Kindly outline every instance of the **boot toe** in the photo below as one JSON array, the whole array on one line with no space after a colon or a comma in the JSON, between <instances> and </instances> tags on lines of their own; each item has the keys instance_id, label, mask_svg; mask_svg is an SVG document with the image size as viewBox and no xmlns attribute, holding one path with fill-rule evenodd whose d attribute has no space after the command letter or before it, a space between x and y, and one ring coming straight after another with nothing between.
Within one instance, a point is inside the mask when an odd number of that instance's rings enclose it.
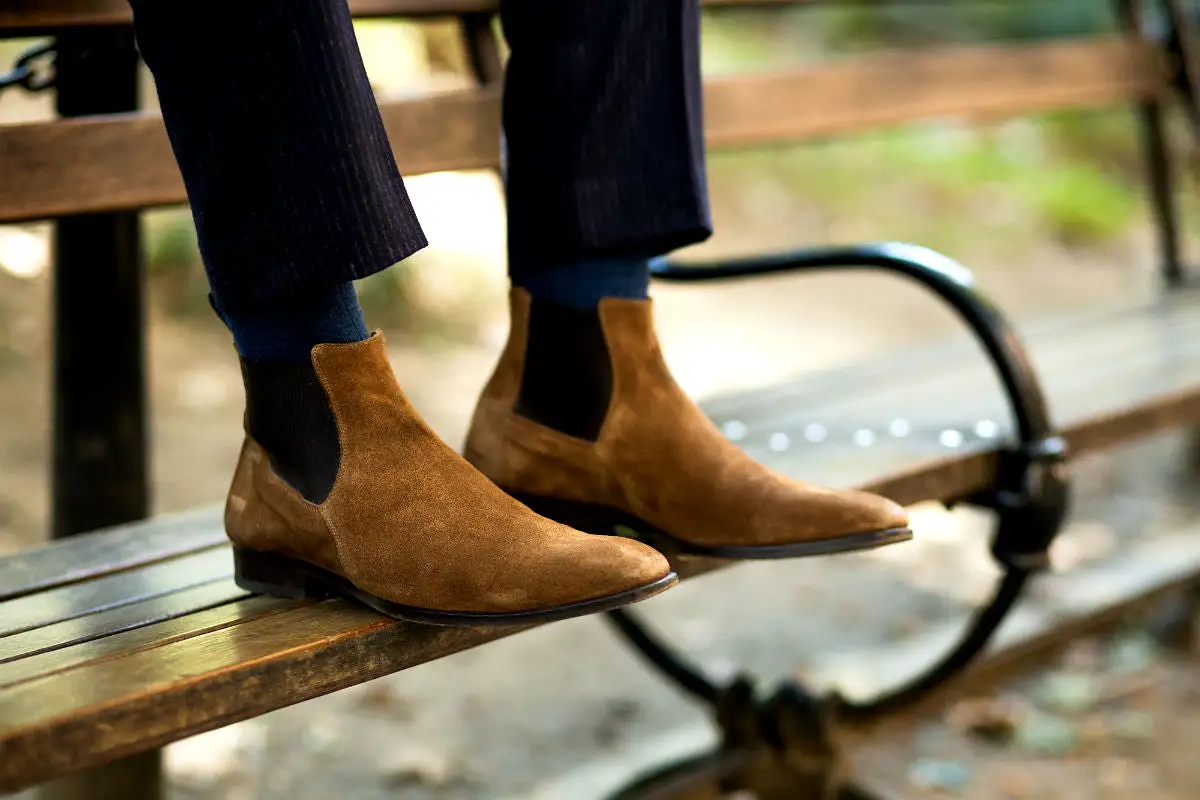
<instances>
[{"instance_id":1,"label":"boot toe","mask_svg":"<svg viewBox=\"0 0 1200 800\"><path fill-rule=\"evenodd\" d=\"M832 543L843 539L860 538L871 534L908 529L908 515L904 508L887 498L860 490L834 490L790 481L759 498L748 525L738 527L731 525L726 537L733 533L740 541L736 544L765 547L782 547L812 543Z\"/></svg>"},{"instance_id":2,"label":"boot toe","mask_svg":"<svg viewBox=\"0 0 1200 800\"><path fill-rule=\"evenodd\" d=\"M889 530L904 529L909 526L909 517L906 509L888 498L861 490L849 490L844 493L846 509L844 529L842 533L846 535Z\"/></svg>"},{"instance_id":3,"label":"boot toe","mask_svg":"<svg viewBox=\"0 0 1200 800\"><path fill-rule=\"evenodd\" d=\"M619 537L584 534L563 526L564 536L569 536L570 545L556 553L551 564L546 565L548 570L561 576L560 580L547 582L557 585L558 591L552 591L555 604L569 604L629 593L663 582L671 575L671 567L665 556L643 543Z\"/></svg>"}]
</instances>

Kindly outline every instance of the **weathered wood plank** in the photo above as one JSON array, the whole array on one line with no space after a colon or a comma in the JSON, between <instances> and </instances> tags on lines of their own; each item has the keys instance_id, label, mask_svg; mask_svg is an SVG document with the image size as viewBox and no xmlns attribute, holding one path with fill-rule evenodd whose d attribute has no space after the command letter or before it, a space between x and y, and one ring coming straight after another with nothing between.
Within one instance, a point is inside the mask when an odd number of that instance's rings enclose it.
<instances>
[{"instance_id":1,"label":"weathered wood plank","mask_svg":"<svg viewBox=\"0 0 1200 800\"><path fill-rule=\"evenodd\" d=\"M149 531L142 523L74 537L69 540L54 542L33 550L21 551L0 558L0 601L156 562L220 545L226 542L220 517L207 510L158 517Z\"/></svg>"},{"instance_id":2,"label":"weathered wood plank","mask_svg":"<svg viewBox=\"0 0 1200 800\"><path fill-rule=\"evenodd\" d=\"M95 579L21 597L2 604L3 616L0 620L0 638L59 622L73 619L180 591L195 586L231 576L233 571L231 554L227 548L218 547L139 568L111 574Z\"/></svg>"},{"instance_id":3,"label":"weathered wood plank","mask_svg":"<svg viewBox=\"0 0 1200 800\"><path fill-rule=\"evenodd\" d=\"M2 667L5 663L109 636L118 633L143 627L249 597L250 593L238 587L231 578L221 578L178 591L106 609L95 613L41 626L0 638L0 683L7 678Z\"/></svg>"},{"instance_id":4,"label":"weathered wood plank","mask_svg":"<svg viewBox=\"0 0 1200 800\"><path fill-rule=\"evenodd\" d=\"M256 596L205 610L197 610L190 614L144 627L118 633L98 639L30 656L5 664L0 670L0 690L33 678L44 678L61 671L155 647L291 610L303 604L296 601Z\"/></svg>"},{"instance_id":5,"label":"weathered wood plank","mask_svg":"<svg viewBox=\"0 0 1200 800\"><path fill-rule=\"evenodd\" d=\"M227 628L11 687L0 695L0 792L161 745L185 735L253 716L497 639L521 629L489 630L407 625L337 600Z\"/></svg>"},{"instance_id":6,"label":"weathered wood plank","mask_svg":"<svg viewBox=\"0 0 1200 800\"><path fill-rule=\"evenodd\" d=\"M0 171L6 178L0 185L0 222L54 217L74 213L143 208L186 202L186 193L160 117L155 114L130 114L0 127ZM454 169L495 167L499 159L499 95L497 89L477 92L454 92L422 99L386 102L380 107L402 171L412 174Z\"/></svg>"},{"instance_id":7,"label":"weathered wood plank","mask_svg":"<svg viewBox=\"0 0 1200 800\"><path fill-rule=\"evenodd\" d=\"M4 34L94 25L128 24L132 17L126 0L7 0L0 10L0 34ZM351 11L357 17L397 16L402 17L438 17L499 10L499 0L349 0ZM777 6L810 3L814 0L703 0L707 6Z\"/></svg>"},{"instance_id":8,"label":"weathered wood plank","mask_svg":"<svg viewBox=\"0 0 1200 800\"><path fill-rule=\"evenodd\" d=\"M381 103L380 109L400 170L407 174L427 173L446 170L492 168L499 165L501 87L496 86L473 91L448 93L415 100L395 100Z\"/></svg>"},{"instance_id":9,"label":"weathered wood plank","mask_svg":"<svg viewBox=\"0 0 1200 800\"><path fill-rule=\"evenodd\" d=\"M1060 107L1102 106L1154 95L1162 82L1151 53L1144 46L1112 36L1046 44L987 46L898 55L872 55L778 75L714 78L706 84L706 137L715 148L800 140L934 117L957 116L979 118L1032 113ZM0 127L0 222L40 219L73 213L129 209L182 203L187 199L160 118L150 113ZM381 109L401 170L409 174L446 170L496 167L499 160L499 89L494 87L478 91L449 93L418 99L382 101Z\"/></svg>"}]
</instances>

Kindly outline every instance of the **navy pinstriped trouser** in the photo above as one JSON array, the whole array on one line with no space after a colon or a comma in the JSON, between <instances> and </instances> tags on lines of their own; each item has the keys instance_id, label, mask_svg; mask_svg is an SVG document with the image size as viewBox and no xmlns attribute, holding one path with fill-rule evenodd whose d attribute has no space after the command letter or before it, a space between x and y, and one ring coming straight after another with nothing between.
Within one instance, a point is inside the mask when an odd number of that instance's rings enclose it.
<instances>
[{"instance_id":1,"label":"navy pinstriped trouser","mask_svg":"<svg viewBox=\"0 0 1200 800\"><path fill-rule=\"evenodd\" d=\"M164 119L187 188L212 289L227 310L242 311L295 303L329 283L361 278L391 266L426 244L393 158L357 46L346 0L132 0L138 45L155 78ZM710 232L700 105L698 0L503 0L501 17L511 50L503 108L508 157L506 176L510 261L520 271L531 272L590 257L660 253L706 238Z\"/></svg>"}]
</instances>

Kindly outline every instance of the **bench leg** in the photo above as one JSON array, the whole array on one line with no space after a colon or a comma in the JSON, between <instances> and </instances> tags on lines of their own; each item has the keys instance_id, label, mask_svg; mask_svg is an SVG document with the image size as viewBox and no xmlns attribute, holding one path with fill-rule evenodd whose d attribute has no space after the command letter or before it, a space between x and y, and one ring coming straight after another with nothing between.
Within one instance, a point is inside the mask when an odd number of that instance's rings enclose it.
<instances>
[{"instance_id":1,"label":"bench leg","mask_svg":"<svg viewBox=\"0 0 1200 800\"><path fill-rule=\"evenodd\" d=\"M1143 102L1137 105L1146 172L1159 240L1160 268L1166 284L1171 287L1180 285L1185 277L1180 251L1179 225L1175 194L1174 168L1164 120L1164 107L1161 101L1156 99ZM1140 0L1116 0L1117 14L1122 26L1127 33L1144 38L1144 3Z\"/></svg>"},{"instance_id":2,"label":"bench leg","mask_svg":"<svg viewBox=\"0 0 1200 800\"><path fill-rule=\"evenodd\" d=\"M145 518L148 508L146 453L142 265L138 213L131 212L76 215L58 220L55 225L53 478L52 483L53 535L57 538ZM65 33L58 38L57 77L57 111L66 117L134 110L137 106L137 59L131 30L121 28Z\"/></svg>"},{"instance_id":3,"label":"bench leg","mask_svg":"<svg viewBox=\"0 0 1200 800\"><path fill-rule=\"evenodd\" d=\"M148 511L142 269L138 213L132 212L79 215L58 220L55 228L53 477L52 482L53 534L56 538L144 518ZM64 117L136 110L138 103L138 62L131 29L119 27L65 32L57 39L57 111ZM162 796L160 752L154 751L45 785L39 796L61 800L156 800Z\"/></svg>"},{"instance_id":4,"label":"bench leg","mask_svg":"<svg viewBox=\"0 0 1200 800\"><path fill-rule=\"evenodd\" d=\"M1160 269L1168 286L1177 286L1183 282L1185 275L1181 259L1178 217L1174 192L1173 167L1165 129L1163 106L1158 100L1142 103L1139 109L1146 165L1159 242Z\"/></svg>"},{"instance_id":5,"label":"bench leg","mask_svg":"<svg viewBox=\"0 0 1200 800\"><path fill-rule=\"evenodd\" d=\"M38 800L161 800L165 795L161 780L161 751L153 751L124 759L88 772L59 779L46 784L39 789Z\"/></svg>"}]
</instances>

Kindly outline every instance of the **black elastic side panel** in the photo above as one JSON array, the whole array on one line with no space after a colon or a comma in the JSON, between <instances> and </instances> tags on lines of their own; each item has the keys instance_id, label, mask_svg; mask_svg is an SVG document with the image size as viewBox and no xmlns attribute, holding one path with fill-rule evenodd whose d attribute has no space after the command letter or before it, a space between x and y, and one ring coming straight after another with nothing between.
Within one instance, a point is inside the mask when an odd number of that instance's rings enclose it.
<instances>
[{"instance_id":1,"label":"black elastic side panel","mask_svg":"<svg viewBox=\"0 0 1200 800\"><path fill-rule=\"evenodd\" d=\"M575 309L535 298L531 303L528 343L521 386L515 409L518 414L568 435L593 441L597 439L608 409L612 390L612 370L598 309Z\"/></svg>"},{"instance_id":2,"label":"black elastic side panel","mask_svg":"<svg viewBox=\"0 0 1200 800\"><path fill-rule=\"evenodd\" d=\"M327 396L311 362L253 361L242 359L242 366L247 398L247 423L250 434L267 451L278 474L312 503L322 503L331 490L340 465L340 443L335 419Z\"/></svg>"}]
</instances>

